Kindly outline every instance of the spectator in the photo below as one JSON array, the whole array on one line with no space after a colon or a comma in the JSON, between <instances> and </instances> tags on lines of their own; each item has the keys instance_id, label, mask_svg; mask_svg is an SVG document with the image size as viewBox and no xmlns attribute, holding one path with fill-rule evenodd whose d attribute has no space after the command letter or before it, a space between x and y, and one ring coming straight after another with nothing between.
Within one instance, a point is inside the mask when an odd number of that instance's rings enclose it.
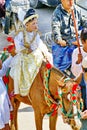
<instances>
[{"instance_id":1,"label":"spectator","mask_svg":"<svg viewBox=\"0 0 87 130\"><path fill-rule=\"evenodd\" d=\"M0 25L2 30L2 27L4 27L4 23L5 13L5 0L0 0Z\"/></svg>"},{"instance_id":2,"label":"spectator","mask_svg":"<svg viewBox=\"0 0 87 130\"><path fill-rule=\"evenodd\" d=\"M71 71L75 78L76 77L77 78L80 74L80 72L81 74L83 70L82 67L82 62L81 62L83 58L87 56L87 28L84 28L81 32L81 37L82 47L80 47L81 51L81 54L79 54L79 52L78 48L75 49L72 54L72 60ZM79 64L77 64L77 60L79 60Z\"/></svg>"},{"instance_id":3,"label":"spectator","mask_svg":"<svg viewBox=\"0 0 87 130\"><path fill-rule=\"evenodd\" d=\"M5 17L5 0L0 0L0 18Z\"/></svg>"},{"instance_id":4,"label":"spectator","mask_svg":"<svg viewBox=\"0 0 87 130\"><path fill-rule=\"evenodd\" d=\"M84 110L83 110L81 122L82 122L82 126L80 130L86 130L87 128L87 55L84 59L83 57L82 63L83 73L82 72L76 80L77 83L81 86L81 90L84 107Z\"/></svg>"},{"instance_id":5,"label":"spectator","mask_svg":"<svg viewBox=\"0 0 87 130\"><path fill-rule=\"evenodd\" d=\"M2 78L6 73L9 67L12 57L10 56L3 64L3 66L1 60L0 61L0 130L10 130L9 122L10 120L10 112L13 110L12 107L9 97L7 91L6 87L2 79Z\"/></svg>"},{"instance_id":6,"label":"spectator","mask_svg":"<svg viewBox=\"0 0 87 130\"><path fill-rule=\"evenodd\" d=\"M12 55L8 57L8 59L6 55L7 60L6 58L6 61L5 58L5 54L3 59L3 56L2 59L5 60L5 61L4 60L3 63L3 65L0 59L0 130L10 130L9 124L10 116L11 113L11 120L13 119L12 117L13 113L13 110L12 105L9 99L10 96L11 99L12 97L12 92L10 95L9 91L7 94L7 92L6 87L8 86L4 86L8 84L7 81L8 83L8 77L6 77L7 74L10 67L11 62L13 57L16 53L15 52L15 48L14 43L11 43L7 48L8 52ZM13 42L12 38L10 36L7 40L10 42ZM8 95L8 94L9 92L9 96Z\"/></svg>"},{"instance_id":7,"label":"spectator","mask_svg":"<svg viewBox=\"0 0 87 130\"><path fill-rule=\"evenodd\" d=\"M78 31L80 31L82 27L87 26L87 22L85 21L83 21L82 17L78 11L77 10L74 3L74 0L61 0L61 4L57 6L57 7L54 11L52 17L52 37L53 41L52 48L53 60L54 66L61 70L61 71L65 71L67 69L71 66L71 63L72 59L71 58L73 50L78 46L78 41L77 43L76 38L74 24L72 16L72 8L73 8L76 21L77 25L78 32L81 33Z\"/></svg>"},{"instance_id":8,"label":"spectator","mask_svg":"<svg viewBox=\"0 0 87 130\"><path fill-rule=\"evenodd\" d=\"M6 13L5 17L5 21L4 32L5 34L9 34L10 27L11 25L10 26L11 22L11 18L12 20L11 16L11 12L12 14L11 9L11 0L4 0L6 1L5 6Z\"/></svg>"},{"instance_id":9,"label":"spectator","mask_svg":"<svg viewBox=\"0 0 87 130\"><path fill-rule=\"evenodd\" d=\"M0 3L0 22L2 23L0 23L2 26L4 30L4 33L8 34L9 33L10 25L11 17L10 19L11 11L11 0L1 0Z\"/></svg>"},{"instance_id":10,"label":"spectator","mask_svg":"<svg viewBox=\"0 0 87 130\"><path fill-rule=\"evenodd\" d=\"M11 105L7 92L6 88L1 77L0 78L0 130L10 130L9 124L10 118L10 111L12 110L11 107L12 109Z\"/></svg>"}]
</instances>

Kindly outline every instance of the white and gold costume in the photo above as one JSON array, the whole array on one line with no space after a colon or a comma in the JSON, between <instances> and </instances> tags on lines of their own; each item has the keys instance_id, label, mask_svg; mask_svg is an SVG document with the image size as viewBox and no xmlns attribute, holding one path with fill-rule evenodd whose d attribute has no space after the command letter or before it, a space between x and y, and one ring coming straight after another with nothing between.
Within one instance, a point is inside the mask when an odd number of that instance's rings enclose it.
<instances>
[{"instance_id":1,"label":"white and gold costume","mask_svg":"<svg viewBox=\"0 0 87 130\"><path fill-rule=\"evenodd\" d=\"M36 76L39 71L39 69L42 63L42 61L44 58L43 54L41 53L43 52L45 56L46 56L49 61L53 61L52 60L51 54L48 51L47 47L46 46L42 41L40 38L39 34L37 33L35 34L34 32L30 33L31 32L26 32L26 33L25 37L23 32L19 32L19 33L15 38L15 42L17 54L13 59L13 61L11 63L11 69L10 74L14 81L14 90L15 94L19 94L19 92L22 96L26 96L28 94L29 90L30 87L34 80ZM33 50L31 53L27 53L28 48L25 47L25 44L27 44L27 46Z\"/></svg>"}]
</instances>

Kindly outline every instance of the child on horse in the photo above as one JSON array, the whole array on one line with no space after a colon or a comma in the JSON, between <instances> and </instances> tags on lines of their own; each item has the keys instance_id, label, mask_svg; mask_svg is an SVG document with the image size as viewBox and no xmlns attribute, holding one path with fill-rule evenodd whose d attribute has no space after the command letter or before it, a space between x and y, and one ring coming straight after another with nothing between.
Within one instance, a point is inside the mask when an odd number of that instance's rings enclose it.
<instances>
[{"instance_id":1,"label":"child on horse","mask_svg":"<svg viewBox=\"0 0 87 130\"><path fill-rule=\"evenodd\" d=\"M15 43L16 50L15 50L17 54L14 57L11 63L10 76L14 81L14 92L15 94L19 94L19 92L22 96L26 96L29 92L29 89L38 72L44 58L45 56L45 59L49 59L49 61L52 61L52 57L50 53L49 53L47 48L45 44L44 44L40 38L38 31L38 27L37 22L38 14L36 14L34 9L29 9L26 13L23 21L23 25L17 33L14 39L14 43Z\"/></svg>"}]
</instances>

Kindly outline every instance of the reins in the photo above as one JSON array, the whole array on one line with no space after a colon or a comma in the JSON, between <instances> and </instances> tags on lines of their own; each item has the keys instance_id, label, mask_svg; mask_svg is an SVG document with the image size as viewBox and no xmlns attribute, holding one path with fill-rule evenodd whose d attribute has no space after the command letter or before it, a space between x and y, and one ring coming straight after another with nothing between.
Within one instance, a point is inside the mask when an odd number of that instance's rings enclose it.
<instances>
[{"instance_id":1,"label":"reins","mask_svg":"<svg viewBox=\"0 0 87 130\"><path fill-rule=\"evenodd\" d=\"M51 69L52 65L51 67L49 63L46 64L46 69L45 69L43 77L42 76L40 71L40 76L43 84L44 96L46 103L49 107L51 111L52 112L48 113L47 112L48 116L55 116L53 115L57 114L59 103L58 103L52 98L49 88L49 82L50 74L52 67Z\"/></svg>"},{"instance_id":2,"label":"reins","mask_svg":"<svg viewBox=\"0 0 87 130\"><path fill-rule=\"evenodd\" d=\"M61 112L64 118L64 119L68 119L69 117L70 120L74 120L74 117L77 116L78 116L79 120L81 117L81 112L83 108L83 103L81 99L80 102L80 106L81 107L77 108L77 113L72 113L73 109L74 106L77 105L78 105L77 96L76 95L78 91L77 91L79 86L77 85L79 84L74 84L70 93L71 99L70 105L70 109L67 111L63 108L65 108L63 101L63 94L66 94L67 92L60 94L61 98L60 105L61 103ZM67 81L68 81L68 80L67 79Z\"/></svg>"},{"instance_id":3,"label":"reins","mask_svg":"<svg viewBox=\"0 0 87 130\"><path fill-rule=\"evenodd\" d=\"M59 101L58 103L54 98L53 100L53 96L52 98L49 88L49 83L50 73L52 70L53 69L49 67L51 67L49 63L48 64L47 62L46 67L44 71L43 75L42 77L41 70L40 71L40 77L42 81L43 84L44 96L46 103L49 107L51 111L52 112L48 113L49 116L53 116L53 115L57 114L58 108L60 107L62 115L66 118L72 119L80 113L80 109L77 108L77 111L78 113L74 113L72 112L73 110L73 106L78 105L76 104L77 102L76 97L76 93L75 93L77 88L77 84L73 86L72 91L71 89L71 93L72 101L70 101L70 107L68 111L66 111L65 106L63 102L63 94L64 94L59 87L58 91ZM65 83L69 81L69 78L67 78L66 80L65 78ZM64 79L64 75L63 77L60 79Z\"/></svg>"}]
</instances>

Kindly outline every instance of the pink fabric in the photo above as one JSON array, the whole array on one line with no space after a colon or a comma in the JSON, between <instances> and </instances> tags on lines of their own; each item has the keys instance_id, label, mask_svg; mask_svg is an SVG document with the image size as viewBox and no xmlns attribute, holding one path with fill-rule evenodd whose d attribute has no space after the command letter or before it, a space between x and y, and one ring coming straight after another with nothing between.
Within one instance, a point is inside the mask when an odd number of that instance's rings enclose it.
<instances>
[{"instance_id":1,"label":"pink fabric","mask_svg":"<svg viewBox=\"0 0 87 130\"><path fill-rule=\"evenodd\" d=\"M5 4L5 0L0 0L0 4L3 5Z\"/></svg>"}]
</instances>

